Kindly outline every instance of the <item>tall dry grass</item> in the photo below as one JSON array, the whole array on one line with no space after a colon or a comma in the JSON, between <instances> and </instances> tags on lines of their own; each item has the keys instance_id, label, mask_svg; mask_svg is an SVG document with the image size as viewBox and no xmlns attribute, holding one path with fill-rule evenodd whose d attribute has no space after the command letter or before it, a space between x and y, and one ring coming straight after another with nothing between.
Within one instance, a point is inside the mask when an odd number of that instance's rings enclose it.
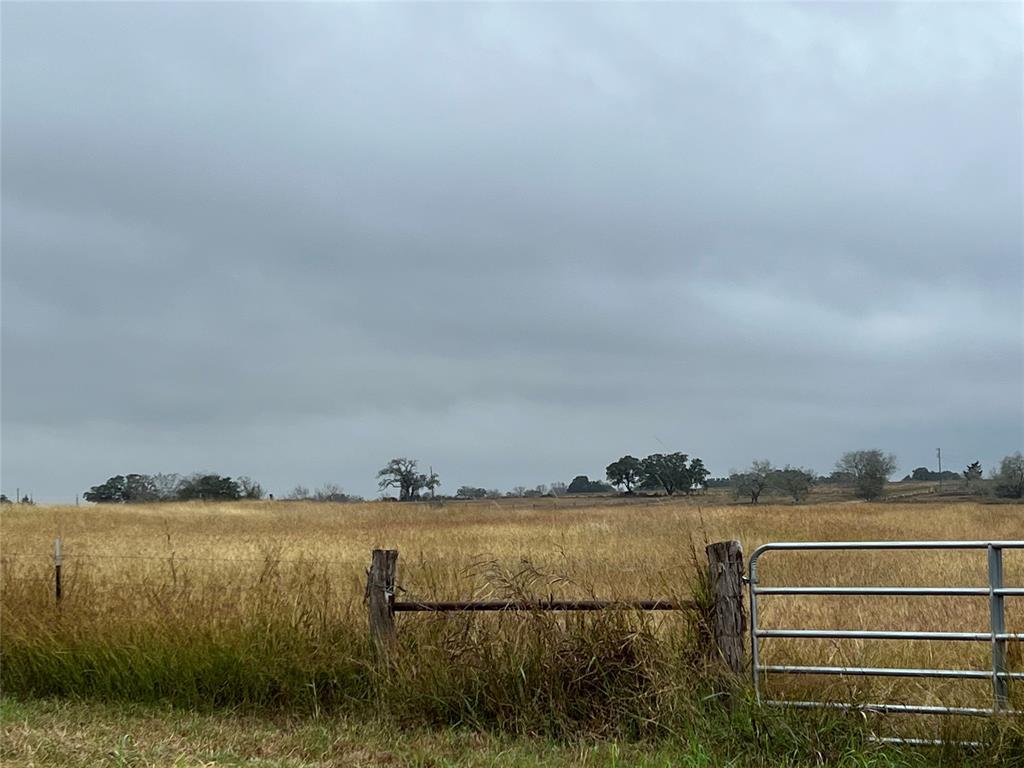
<instances>
[{"instance_id":1,"label":"tall dry grass","mask_svg":"<svg viewBox=\"0 0 1024 768\"><path fill-rule=\"evenodd\" d=\"M16 693L176 701L187 705L289 706L315 711L343 707L380 708L408 720L489 724L512 730L621 729L638 733L685 721L715 697L713 678L702 667L703 631L696 616L673 614L522 615L398 616L400 651L390 669L374 663L367 640L362 596L371 548L398 548L400 599L453 599L510 596L689 597L698 582L692 552L706 541L739 538L746 552L767 541L838 539L1011 539L1024 534L1024 509L1018 506L844 503L800 506L703 506L700 499L581 503L542 499L478 503L333 505L313 503L168 504L131 507L12 507L1 512L0 597L4 689ZM772 553L762 559L762 584L985 585L985 554L936 551L921 553ZM989 613L985 599L951 598L767 597L761 602L762 624L772 626L985 631ZM766 662L986 668L990 663L986 644L773 640L763 646ZM991 693L988 682L861 680L843 683L835 696L950 704L986 704ZM52 542L58 534L65 544L64 597L58 609L52 595ZM778 678L768 681L779 692L802 696L801 687L834 687L835 680ZM1024 551L1006 557L1006 582L1024 585ZM1010 628L1024 632L1023 599L1009 600ZM1024 668L1018 646L1013 649L1016 668Z\"/></svg>"}]
</instances>

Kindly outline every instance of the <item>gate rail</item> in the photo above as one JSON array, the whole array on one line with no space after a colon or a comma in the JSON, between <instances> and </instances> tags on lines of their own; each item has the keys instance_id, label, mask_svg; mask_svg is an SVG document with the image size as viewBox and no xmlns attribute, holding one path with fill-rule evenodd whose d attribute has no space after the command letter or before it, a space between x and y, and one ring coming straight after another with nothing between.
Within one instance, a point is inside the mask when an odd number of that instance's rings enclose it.
<instances>
[{"instance_id":1,"label":"gate rail","mask_svg":"<svg viewBox=\"0 0 1024 768\"><path fill-rule=\"evenodd\" d=\"M759 703L800 708L830 708L897 713L969 715L1024 714L1024 710L1010 710L1009 705L1009 680L1024 680L1024 672L1007 670L1007 642L1024 640L1024 632L1007 632L1004 598L1009 596L1024 597L1024 588L1003 586L1003 549L1024 549L1024 541L887 541L865 542L779 542L762 545L753 552L749 561L749 584L752 672L756 698ZM986 550L988 562L988 587L909 587L887 586L836 587L818 586L762 586L758 579L758 560L768 551L935 550ZM759 595L822 595L989 597L990 628L988 632L837 630L807 629L763 629L758 624L758 599ZM991 642L992 669L980 670L828 666L824 665L763 665L760 659L760 639L772 637L836 639L933 640ZM856 704L826 701L806 701L762 699L762 673L976 679L992 679L993 707L950 707L903 704Z\"/></svg>"}]
</instances>

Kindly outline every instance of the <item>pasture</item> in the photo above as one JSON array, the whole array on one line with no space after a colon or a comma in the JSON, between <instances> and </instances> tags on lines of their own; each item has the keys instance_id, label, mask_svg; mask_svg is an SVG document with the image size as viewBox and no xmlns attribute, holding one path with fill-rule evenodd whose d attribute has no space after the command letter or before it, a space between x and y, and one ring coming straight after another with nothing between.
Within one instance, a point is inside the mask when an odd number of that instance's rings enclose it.
<instances>
[{"instance_id":1,"label":"pasture","mask_svg":"<svg viewBox=\"0 0 1024 768\"><path fill-rule=\"evenodd\" d=\"M526 499L479 502L339 504L276 502L89 507L4 507L2 514L2 668L7 758L15 764L44 741L42 725L77 707L77 718L137 718L123 707L147 707L143 719L211 718L223 735L225 718L294 718L352 729L458 741L480 733L480 748L453 752L452 764L486 764L490 750L508 749L526 764L606 764L611 745L623 744L626 765L662 754L669 764L716 764L714 755L744 756L739 764L782 765L840 761L847 752L866 764L928 764L936 755L868 744L868 733L979 734L996 744L970 756L946 749L946 761L1023 761L1020 724L890 717L882 723L834 713L759 711L750 703L744 682L730 683L706 656L707 628L693 612L656 613L398 615L398 652L385 665L375 659L368 642L363 592L372 548L399 549L399 599L441 600L534 597L636 599L701 597L704 542L738 538L747 554L766 541L835 539L1012 539L1024 532L1024 510L1019 504L822 502L803 505L728 505L711 496L683 499ZM937 551L920 553L773 553L762 560L761 580L775 584L985 586L985 554ZM771 597L762 598L762 625L791 627L987 631L987 600L940 597ZM769 640L763 653L771 662L985 669L990 663L987 643ZM779 694L799 696L807 686L848 698L950 705L985 705L991 681L779 679L768 681ZM53 596L53 538L63 537L63 597L58 607ZM291 764L356 764L359 759L300 749L303 759ZM1007 552L1005 583L1024 586L1024 553ZM1008 599L1007 625L1014 632L1024 626L1024 599ZM1011 669L1023 669L1019 643L1011 645ZM416 763L412 746L395 761ZM375 748L362 763L377 764ZM596 749L590 758L579 738Z\"/></svg>"}]
</instances>

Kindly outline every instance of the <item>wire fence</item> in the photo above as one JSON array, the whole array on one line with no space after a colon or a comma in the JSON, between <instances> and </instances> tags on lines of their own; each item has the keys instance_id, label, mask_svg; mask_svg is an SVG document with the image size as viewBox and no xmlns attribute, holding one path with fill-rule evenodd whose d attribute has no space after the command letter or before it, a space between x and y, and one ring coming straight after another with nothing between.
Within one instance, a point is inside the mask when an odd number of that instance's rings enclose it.
<instances>
[{"instance_id":1,"label":"wire fence","mask_svg":"<svg viewBox=\"0 0 1024 768\"><path fill-rule=\"evenodd\" d=\"M99 560L120 561L147 561L157 563L245 563L350 566L365 569L369 564L367 559L310 556L284 557L268 554L262 557L214 557L206 555L195 555L178 551L143 554L115 553L107 552L70 553L65 551L62 555L62 562ZM647 575L691 571L694 565L688 561L657 566L631 566L601 563L600 570L626 574L630 573ZM56 560L53 553L16 552L12 553L0 553L0 563L19 560L36 560L52 564ZM471 570L503 561L484 553L467 556L459 560L459 570ZM406 567L421 567L429 565L436 560L411 558L405 561ZM548 563L517 558L516 564L526 562L544 565ZM563 558L555 557L551 563L572 564ZM451 555L446 555L444 559L451 563ZM512 562L513 558L504 558L504 561Z\"/></svg>"},{"instance_id":2,"label":"wire fence","mask_svg":"<svg viewBox=\"0 0 1024 768\"><path fill-rule=\"evenodd\" d=\"M64 552L62 556L63 561L74 560L93 560L97 559L114 560L144 560L165 562L172 559L176 562L228 562L261 563L268 562L309 564L310 563L360 564L365 567L367 561L343 558L289 557L279 557L272 555L248 558L198 556L179 552L144 554L110 553L85 553L81 554ZM54 553L1 553L0 564L6 560L33 559L53 562L55 558Z\"/></svg>"},{"instance_id":3,"label":"wire fence","mask_svg":"<svg viewBox=\"0 0 1024 768\"><path fill-rule=\"evenodd\" d=\"M339 556L281 554L271 550L257 556L212 556L209 551L192 552L182 549L121 552L108 549L77 551L59 537L52 552L22 550L0 552L0 587L47 590L57 604L82 596L114 596L115 602L129 602L133 593L137 598L151 594L178 595L185 599L207 594L239 594L245 592L267 592L278 588L299 588L305 582L343 599L347 591L353 599L362 599L362 588L353 589L353 580L363 579L370 559ZM596 598L594 588L565 574L574 570L575 559L559 552L546 559L548 562L532 562L526 557L497 558L488 552L453 558L450 552L436 558L420 553L403 561L409 583L395 586L396 593L417 604L429 600L503 599L535 593L553 601L556 597L576 601ZM597 570L621 576L620 585L634 582L638 590L651 584L682 585L689 592L689 579L678 578L693 568L693 562L675 562L655 567L602 563ZM418 578L442 562L445 575L438 579L436 571L413 587ZM116 601L116 592L124 591L124 601ZM668 589L679 600L679 589Z\"/></svg>"}]
</instances>

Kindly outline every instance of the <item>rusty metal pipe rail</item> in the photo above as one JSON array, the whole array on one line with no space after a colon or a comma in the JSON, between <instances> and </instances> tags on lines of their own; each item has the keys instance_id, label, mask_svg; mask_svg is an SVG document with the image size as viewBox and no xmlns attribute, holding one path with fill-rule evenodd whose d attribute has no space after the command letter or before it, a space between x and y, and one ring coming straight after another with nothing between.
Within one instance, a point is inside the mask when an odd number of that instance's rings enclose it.
<instances>
[{"instance_id":1,"label":"rusty metal pipe rail","mask_svg":"<svg viewBox=\"0 0 1024 768\"><path fill-rule=\"evenodd\" d=\"M553 611L594 611L611 609L656 611L693 610L697 607L695 601L647 600L621 601L605 600L534 600L530 601L504 600L483 600L481 601L408 601L394 602L391 607L394 612L460 612Z\"/></svg>"}]
</instances>

